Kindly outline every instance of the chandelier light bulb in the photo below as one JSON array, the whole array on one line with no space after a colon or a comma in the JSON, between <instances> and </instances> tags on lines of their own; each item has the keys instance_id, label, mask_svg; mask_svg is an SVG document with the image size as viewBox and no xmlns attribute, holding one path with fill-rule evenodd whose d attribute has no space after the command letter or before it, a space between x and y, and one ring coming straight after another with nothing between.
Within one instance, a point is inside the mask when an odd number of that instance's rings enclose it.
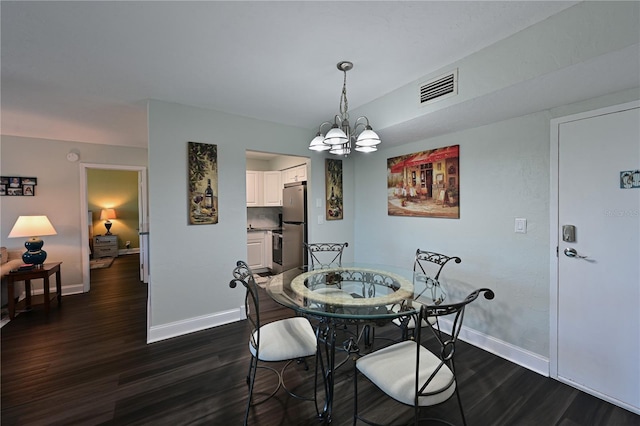
<instances>
[{"instance_id":1,"label":"chandelier light bulb","mask_svg":"<svg viewBox=\"0 0 640 426\"><path fill-rule=\"evenodd\" d=\"M359 152L368 153L377 151L377 148L374 146L356 146L355 150Z\"/></svg>"},{"instance_id":2,"label":"chandelier light bulb","mask_svg":"<svg viewBox=\"0 0 640 426\"><path fill-rule=\"evenodd\" d=\"M336 155L342 155L346 156L350 154L351 150L347 143L343 145L334 145L329 152L330 153Z\"/></svg>"}]
</instances>

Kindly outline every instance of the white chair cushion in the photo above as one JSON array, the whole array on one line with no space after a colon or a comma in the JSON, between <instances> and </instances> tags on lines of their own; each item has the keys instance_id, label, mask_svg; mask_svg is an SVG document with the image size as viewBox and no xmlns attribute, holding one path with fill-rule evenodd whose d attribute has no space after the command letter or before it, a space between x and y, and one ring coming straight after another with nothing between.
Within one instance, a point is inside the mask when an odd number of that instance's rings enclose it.
<instances>
[{"instance_id":1,"label":"white chair cushion","mask_svg":"<svg viewBox=\"0 0 640 426\"><path fill-rule=\"evenodd\" d=\"M356 366L360 372L389 396L402 403L412 406L414 405L416 368L416 341L404 341L376 351L364 356L356 361ZM419 406L429 406L438 404L447 400L455 392L455 381L449 384L453 376L452 371L444 364L424 392L439 392L433 395L420 397L418 402ZM419 380L421 385L425 383L436 367L440 364L441 360L426 348L420 346L420 367Z\"/></svg>"},{"instance_id":2,"label":"white chair cushion","mask_svg":"<svg viewBox=\"0 0 640 426\"><path fill-rule=\"evenodd\" d=\"M429 324L433 326L436 322L436 317L427 317L428 325L424 318L422 321L422 327L427 327ZM415 319L412 315L408 320L406 327L409 329L415 329ZM401 326L403 318L395 318L392 322L397 326ZM393 305L391 309L392 312L400 312L400 305ZM412 304L416 309L421 309L421 304L414 301Z\"/></svg>"},{"instance_id":3,"label":"white chair cushion","mask_svg":"<svg viewBox=\"0 0 640 426\"><path fill-rule=\"evenodd\" d=\"M264 361L280 361L310 356L316 354L316 336L310 323L305 317L295 317L276 321L263 325L260 329L259 356L259 360ZM250 341L249 345L252 355L256 357L256 348L254 348ZM254 334L254 338L257 339L257 330Z\"/></svg>"}]
</instances>

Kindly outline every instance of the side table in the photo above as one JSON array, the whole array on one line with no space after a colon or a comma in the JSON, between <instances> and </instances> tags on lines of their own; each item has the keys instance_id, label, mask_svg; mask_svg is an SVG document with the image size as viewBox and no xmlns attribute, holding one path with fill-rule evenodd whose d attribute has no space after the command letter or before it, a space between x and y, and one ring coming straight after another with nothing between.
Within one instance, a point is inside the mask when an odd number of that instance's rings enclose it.
<instances>
[{"instance_id":1,"label":"side table","mask_svg":"<svg viewBox=\"0 0 640 426\"><path fill-rule=\"evenodd\" d=\"M100 235L94 237L93 246L94 253L93 254L94 259L104 257L118 257L118 236L114 234L109 235Z\"/></svg>"},{"instance_id":2,"label":"side table","mask_svg":"<svg viewBox=\"0 0 640 426\"><path fill-rule=\"evenodd\" d=\"M61 274L60 269L61 262L54 263L45 263L40 267L29 270L11 272L6 275L7 280L9 319L14 319L15 315L16 305L14 293L14 283L17 281L25 281L25 299L17 304L19 305L24 304L25 309L31 308L32 304L44 304L45 313L49 315L50 301L55 297L57 297L58 306L61 306L62 297L61 290ZM43 295L34 296L32 301L31 290L31 279L43 279ZM50 295L50 281L49 277L55 273L56 277L56 294Z\"/></svg>"}]
</instances>

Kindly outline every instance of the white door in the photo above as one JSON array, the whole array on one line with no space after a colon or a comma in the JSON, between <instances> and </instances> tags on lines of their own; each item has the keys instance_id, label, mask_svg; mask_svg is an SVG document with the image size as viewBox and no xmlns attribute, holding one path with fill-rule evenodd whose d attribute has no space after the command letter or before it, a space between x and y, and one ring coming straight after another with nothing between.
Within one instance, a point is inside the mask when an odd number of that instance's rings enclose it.
<instances>
[{"instance_id":1,"label":"white door","mask_svg":"<svg viewBox=\"0 0 640 426\"><path fill-rule=\"evenodd\" d=\"M556 295L552 294L551 338L557 340L551 344L551 376L636 413L640 413L640 187L621 188L621 173L640 169L640 109L637 102L616 108L555 120L551 127L557 129L558 185L557 225L556 241L558 249ZM566 224L575 226L575 241L568 235L564 238L563 228Z\"/></svg>"}]
</instances>

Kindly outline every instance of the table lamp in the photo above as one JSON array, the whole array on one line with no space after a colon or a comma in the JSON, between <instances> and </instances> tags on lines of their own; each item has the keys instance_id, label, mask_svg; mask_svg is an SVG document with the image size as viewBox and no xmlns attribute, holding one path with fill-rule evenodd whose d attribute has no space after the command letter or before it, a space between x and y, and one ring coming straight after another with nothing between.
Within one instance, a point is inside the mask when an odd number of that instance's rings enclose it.
<instances>
[{"instance_id":1,"label":"table lamp","mask_svg":"<svg viewBox=\"0 0 640 426\"><path fill-rule=\"evenodd\" d=\"M43 264L48 254L42 249L43 243L39 236L52 235L58 234L45 214L40 216L19 216L7 238L29 237L24 245L27 250L22 256L22 259L25 264L32 264L38 266Z\"/></svg>"},{"instance_id":2,"label":"table lamp","mask_svg":"<svg viewBox=\"0 0 640 426\"><path fill-rule=\"evenodd\" d=\"M110 219L116 219L116 214L114 209L112 208L101 209L100 220L105 220L105 226L107 231L105 235L112 235L110 231L112 224L112 222L110 222Z\"/></svg>"}]
</instances>

